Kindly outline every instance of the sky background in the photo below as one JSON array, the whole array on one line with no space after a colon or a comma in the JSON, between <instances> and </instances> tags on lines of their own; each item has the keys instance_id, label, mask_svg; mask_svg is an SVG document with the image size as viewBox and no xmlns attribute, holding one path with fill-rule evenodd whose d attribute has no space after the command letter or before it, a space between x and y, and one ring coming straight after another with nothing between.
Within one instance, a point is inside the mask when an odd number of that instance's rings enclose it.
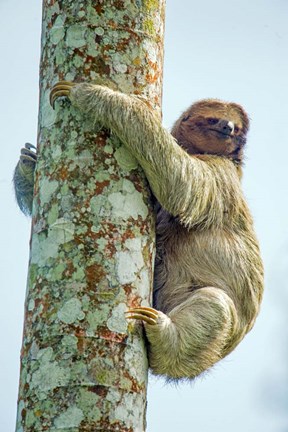
<instances>
[{"instance_id":1,"label":"sky background","mask_svg":"<svg viewBox=\"0 0 288 432\"><path fill-rule=\"evenodd\" d=\"M164 381L151 378L148 397L148 432L243 432L288 432L288 223L288 140L287 136L288 114L288 0L208 0L201 2L194 0L167 0L163 111L165 127L170 128L179 114L195 100L208 97L215 97L240 103L245 107L251 119L251 128L248 139L243 185L246 197L252 211L265 265L266 289L261 313L254 328L235 351L208 374L191 385L167 386ZM11 180L21 147L26 142L36 143L38 104L38 72L40 48L41 13L42 3L38 0L4 0L0 0L0 47L1 55L0 86L0 140L1 144L0 179L1 210L0 217L0 287L1 291L0 314L1 344L0 349L0 432L14 432L18 387L19 365L30 234L30 220L24 217L16 207Z\"/></svg>"}]
</instances>

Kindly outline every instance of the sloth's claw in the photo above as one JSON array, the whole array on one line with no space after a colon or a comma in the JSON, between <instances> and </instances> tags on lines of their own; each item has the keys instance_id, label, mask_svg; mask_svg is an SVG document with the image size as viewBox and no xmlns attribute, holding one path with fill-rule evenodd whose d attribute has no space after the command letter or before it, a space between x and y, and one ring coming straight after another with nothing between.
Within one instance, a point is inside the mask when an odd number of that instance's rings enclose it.
<instances>
[{"instance_id":1,"label":"sloth's claw","mask_svg":"<svg viewBox=\"0 0 288 432\"><path fill-rule=\"evenodd\" d=\"M76 84L72 82L66 81L60 81L54 85L51 90L50 95L50 103L54 110L54 108L56 99L60 97L67 97L69 98L71 90Z\"/></svg>"},{"instance_id":2,"label":"sloth's claw","mask_svg":"<svg viewBox=\"0 0 288 432\"><path fill-rule=\"evenodd\" d=\"M36 148L35 146L29 143L25 143L25 147L21 149L20 160L22 162L25 164L26 162L36 164L37 159Z\"/></svg>"},{"instance_id":3,"label":"sloth's claw","mask_svg":"<svg viewBox=\"0 0 288 432\"><path fill-rule=\"evenodd\" d=\"M151 325L156 325L158 320L159 315L158 311L152 308L148 307L135 307L137 308L132 308L127 311L126 314L126 319L134 319L141 320Z\"/></svg>"}]
</instances>

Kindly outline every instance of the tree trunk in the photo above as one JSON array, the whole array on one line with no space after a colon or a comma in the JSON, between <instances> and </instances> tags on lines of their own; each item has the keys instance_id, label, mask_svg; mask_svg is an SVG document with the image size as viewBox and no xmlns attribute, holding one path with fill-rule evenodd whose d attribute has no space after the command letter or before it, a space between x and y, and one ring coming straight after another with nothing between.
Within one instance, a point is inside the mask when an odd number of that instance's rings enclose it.
<instances>
[{"instance_id":1,"label":"tree trunk","mask_svg":"<svg viewBox=\"0 0 288 432\"><path fill-rule=\"evenodd\" d=\"M82 2L67 0L43 0L42 51L40 69L40 94L38 155L33 212L31 247L22 352L17 424L16 431L145 431L147 361L141 326L127 323L123 315L128 306L149 305L153 283L152 272L154 257L154 217L150 202L150 193L144 175L133 158L109 131L98 129L65 101L58 103L54 112L49 103L50 88L59 80L68 80L77 82L107 79L123 92L144 96L155 109L161 109L164 16L165 0L89 0Z\"/></svg>"}]
</instances>

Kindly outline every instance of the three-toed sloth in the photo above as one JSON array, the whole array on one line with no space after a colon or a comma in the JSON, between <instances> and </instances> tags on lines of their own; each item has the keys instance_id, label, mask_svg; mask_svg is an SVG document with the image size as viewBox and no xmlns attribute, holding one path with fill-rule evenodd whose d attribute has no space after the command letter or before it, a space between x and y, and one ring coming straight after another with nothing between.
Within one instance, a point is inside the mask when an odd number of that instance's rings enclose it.
<instances>
[{"instance_id":1,"label":"three-toed sloth","mask_svg":"<svg viewBox=\"0 0 288 432\"><path fill-rule=\"evenodd\" d=\"M143 320L148 342L149 363L153 373L177 380L183 378L193 379L231 352L253 326L258 313L263 291L263 269L251 216L243 195L240 182L244 147L249 124L248 116L240 105L212 99L203 100L194 104L184 112L176 122L170 135L162 126L157 115L143 102L138 98L121 93L104 86L84 83L78 84L60 82L52 88L51 101L53 105L58 97L67 95L73 105L116 134L137 160L143 169L158 203L156 207L157 235L153 308L139 307L127 310L126 318ZM20 207L26 213L31 213L33 175L35 155L29 147L23 150L14 176L16 193ZM22 179L26 168L26 184Z\"/></svg>"}]
</instances>

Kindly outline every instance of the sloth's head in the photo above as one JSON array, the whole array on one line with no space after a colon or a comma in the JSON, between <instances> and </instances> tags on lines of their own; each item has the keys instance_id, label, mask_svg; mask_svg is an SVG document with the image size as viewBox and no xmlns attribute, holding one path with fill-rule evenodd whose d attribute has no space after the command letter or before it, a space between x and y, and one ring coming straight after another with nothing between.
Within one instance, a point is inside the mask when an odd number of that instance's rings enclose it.
<instances>
[{"instance_id":1,"label":"sloth's head","mask_svg":"<svg viewBox=\"0 0 288 432\"><path fill-rule=\"evenodd\" d=\"M229 103L214 99L206 99L195 103L181 115L174 125L171 132L173 136L177 139L179 145L185 149L189 154L209 154L225 156L238 162L242 162L243 152L243 148L246 142L246 137L249 127L249 119L246 113L240 105L233 103Z\"/></svg>"}]
</instances>

